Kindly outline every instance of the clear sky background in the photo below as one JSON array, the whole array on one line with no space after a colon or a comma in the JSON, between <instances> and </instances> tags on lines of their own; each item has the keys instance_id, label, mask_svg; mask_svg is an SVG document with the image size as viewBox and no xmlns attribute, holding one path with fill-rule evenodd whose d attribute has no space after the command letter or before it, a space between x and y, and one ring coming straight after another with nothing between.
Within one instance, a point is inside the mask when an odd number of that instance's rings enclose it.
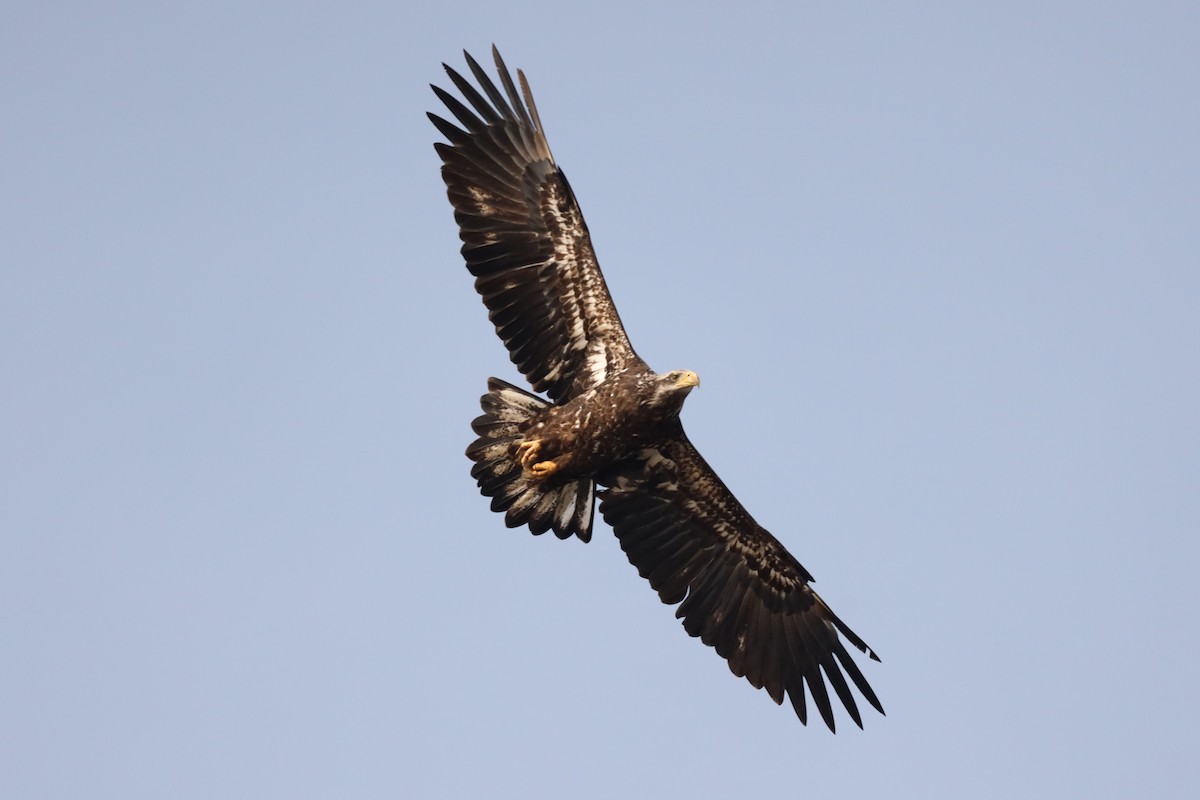
<instances>
[{"instance_id":1,"label":"clear sky background","mask_svg":"<svg viewBox=\"0 0 1200 800\"><path fill-rule=\"evenodd\" d=\"M786 4L571 4L569 3L6 3L0 17L0 789L4 798L791 797L1192 797L1197 785L1200 511L1200 13L1194 3ZM681 629L601 525L590 546L506 529L475 490L463 452L487 375L517 379L463 268L425 112L464 46L484 59L493 40L530 77L553 148L582 201L609 283L637 349L656 369L694 368L704 379L684 410L690 436L748 508L801 559L834 609L883 656L881 665L859 660L888 711L832 735L770 702Z\"/></svg>"}]
</instances>

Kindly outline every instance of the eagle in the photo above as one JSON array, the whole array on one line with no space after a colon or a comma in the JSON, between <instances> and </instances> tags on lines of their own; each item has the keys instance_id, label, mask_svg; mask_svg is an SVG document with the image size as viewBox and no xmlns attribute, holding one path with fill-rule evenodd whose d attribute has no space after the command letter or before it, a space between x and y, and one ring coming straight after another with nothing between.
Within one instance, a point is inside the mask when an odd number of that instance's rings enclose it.
<instances>
[{"instance_id":1,"label":"eagle","mask_svg":"<svg viewBox=\"0 0 1200 800\"><path fill-rule=\"evenodd\" d=\"M877 656L811 588L813 577L775 537L755 521L690 442L679 419L684 400L701 381L689 369L655 373L634 351L603 278L577 198L552 154L526 76L518 69L519 92L496 47L493 56L502 91L469 53L463 52L475 85L450 66L442 64L463 100L435 85L430 87L458 124L430 112L428 117L447 141L434 144L463 244L460 251L498 334L535 393L491 377L472 428L477 437L466 451L479 489L510 527L528 526L532 533L590 541L596 503L631 563L679 618L685 630L725 658L731 671L782 704L786 695L801 723L808 724L806 693L830 730L836 732L829 686L860 729L863 721L850 684L881 714L884 708L841 639L878 662Z\"/></svg>"}]
</instances>

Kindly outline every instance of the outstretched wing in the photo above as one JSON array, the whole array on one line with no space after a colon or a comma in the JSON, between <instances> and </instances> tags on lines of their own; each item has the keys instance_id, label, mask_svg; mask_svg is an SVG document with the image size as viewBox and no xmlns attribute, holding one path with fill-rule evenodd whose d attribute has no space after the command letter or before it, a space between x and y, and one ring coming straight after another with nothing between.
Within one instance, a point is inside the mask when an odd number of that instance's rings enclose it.
<instances>
[{"instance_id":1,"label":"outstretched wing","mask_svg":"<svg viewBox=\"0 0 1200 800\"><path fill-rule=\"evenodd\" d=\"M580 208L562 171L555 165L525 76L518 70L523 102L496 48L492 48L504 95L469 54L463 54L483 94L452 68L442 65L471 108L438 87L431 87L463 128L431 113L428 117L450 142L434 144L444 163L442 172L464 243L461 252L512 360L537 391L543 391L559 403L601 382L605 377L637 361L602 276Z\"/></svg>"},{"instance_id":2,"label":"outstretched wing","mask_svg":"<svg viewBox=\"0 0 1200 800\"><path fill-rule=\"evenodd\" d=\"M830 730L836 729L826 680L860 729L863 723L846 675L869 703L883 714L878 698L840 640L839 635L878 662L875 653L839 619L809 585L810 573L766 530L757 524L685 437L681 427L678 437L643 452L637 458L616 467L601 480L610 487L602 493L601 513L614 530L630 561L667 604L680 604L676 612L686 630L727 659L732 673L767 691L776 703L782 703L785 691L801 721L807 723L805 687Z\"/></svg>"}]
</instances>

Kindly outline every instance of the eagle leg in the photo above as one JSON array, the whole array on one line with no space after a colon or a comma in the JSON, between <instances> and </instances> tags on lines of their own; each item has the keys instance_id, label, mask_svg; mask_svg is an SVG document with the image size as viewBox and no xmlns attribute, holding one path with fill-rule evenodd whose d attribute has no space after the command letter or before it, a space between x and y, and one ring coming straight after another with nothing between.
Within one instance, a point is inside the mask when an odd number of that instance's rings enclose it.
<instances>
[{"instance_id":1,"label":"eagle leg","mask_svg":"<svg viewBox=\"0 0 1200 800\"><path fill-rule=\"evenodd\" d=\"M540 452L541 444L541 440L535 439L533 440L524 440L517 444L516 451L516 455L522 467L527 469L537 462Z\"/></svg>"}]
</instances>

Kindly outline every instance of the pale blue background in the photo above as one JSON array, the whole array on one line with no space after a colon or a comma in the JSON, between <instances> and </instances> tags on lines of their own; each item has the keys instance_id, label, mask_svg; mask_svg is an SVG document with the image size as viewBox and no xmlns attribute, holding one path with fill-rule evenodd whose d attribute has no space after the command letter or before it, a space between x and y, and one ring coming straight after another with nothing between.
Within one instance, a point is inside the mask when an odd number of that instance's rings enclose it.
<instances>
[{"instance_id":1,"label":"pale blue background","mask_svg":"<svg viewBox=\"0 0 1200 800\"><path fill-rule=\"evenodd\" d=\"M0 794L6 798L789 797L1193 797L1197 785L1200 514L1200 13L1194 3L816 4L673 5L505 2L337 4L7 3L0 15ZM531 78L553 148L578 191L618 304L639 352L658 368L691 367L704 379L684 413L693 439L747 506L817 575L819 592L884 658L864 667L889 712L835 735L797 722L683 632L602 528L590 546L506 530L475 491L462 453L487 375L516 378L464 271L424 112L436 106L427 86L466 46L483 58L493 40Z\"/></svg>"}]
</instances>

